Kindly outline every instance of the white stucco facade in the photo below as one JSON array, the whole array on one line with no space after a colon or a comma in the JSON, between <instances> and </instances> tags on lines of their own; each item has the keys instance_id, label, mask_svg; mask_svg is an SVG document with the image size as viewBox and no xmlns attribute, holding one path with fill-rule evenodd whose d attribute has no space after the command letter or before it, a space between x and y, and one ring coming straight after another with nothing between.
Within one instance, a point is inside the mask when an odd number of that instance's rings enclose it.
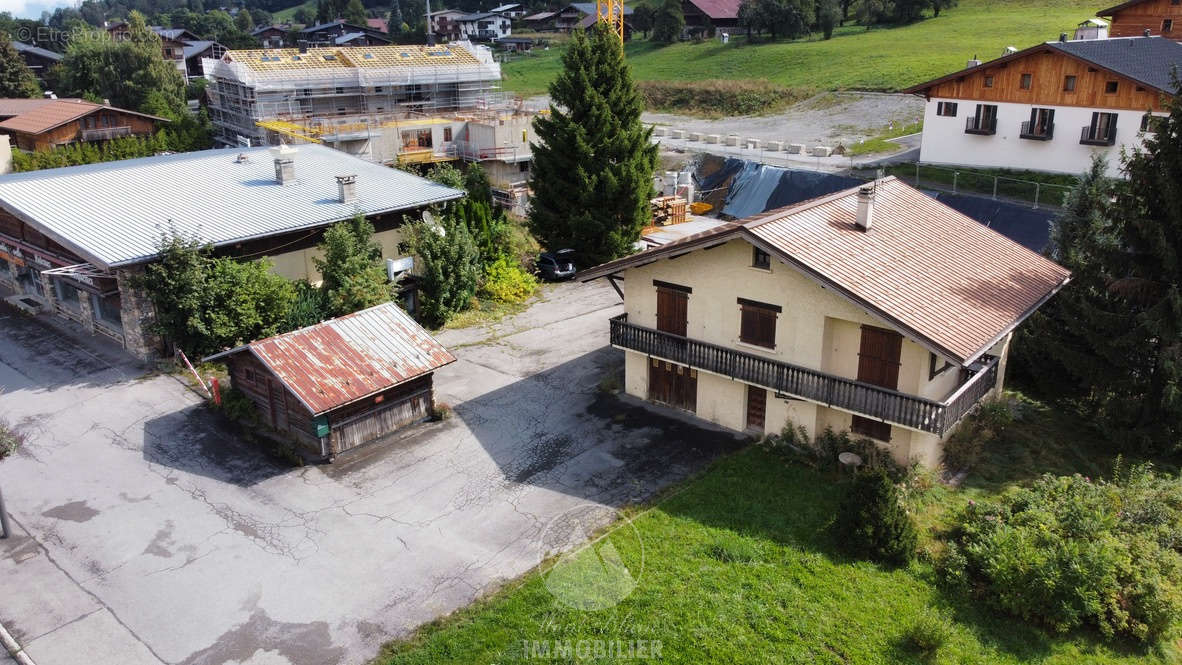
<instances>
[{"instance_id":1,"label":"white stucco facade","mask_svg":"<svg viewBox=\"0 0 1182 665\"><path fill-rule=\"evenodd\" d=\"M966 133L966 119L975 115L978 102L964 99L933 98L926 104L920 161L927 164L1030 170L1077 174L1086 170L1094 154L1101 153L1107 157L1109 176L1120 176L1120 152L1122 147L1140 147L1142 140L1141 127L1144 111L1136 111L1064 106L1037 106L1054 110L1053 135L1048 141L1020 138L1022 123L1030 120L1033 106L1025 103L983 102L997 107L996 133L992 135L978 135ZM1081 144L1081 129L1090 126L1095 112L1117 114L1115 145L1097 146ZM937 115L941 103L957 103L956 116Z\"/></svg>"}]
</instances>

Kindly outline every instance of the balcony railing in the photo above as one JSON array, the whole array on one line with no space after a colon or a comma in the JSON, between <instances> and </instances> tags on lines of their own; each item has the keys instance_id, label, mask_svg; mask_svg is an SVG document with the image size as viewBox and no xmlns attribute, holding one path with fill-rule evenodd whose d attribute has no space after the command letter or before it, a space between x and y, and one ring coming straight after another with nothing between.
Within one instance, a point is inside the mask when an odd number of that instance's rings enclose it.
<instances>
[{"instance_id":1,"label":"balcony railing","mask_svg":"<svg viewBox=\"0 0 1182 665\"><path fill-rule=\"evenodd\" d=\"M1020 138L1033 140L1050 141L1053 137L1053 131L1054 127L1053 123L1039 124L1026 121L1021 123Z\"/></svg>"},{"instance_id":2,"label":"balcony railing","mask_svg":"<svg viewBox=\"0 0 1182 665\"><path fill-rule=\"evenodd\" d=\"M1116 132L1115 127L1111 127L1106 129L1089 126L1083 126L1081 132L1081 136L1080 143L1084 145L1105 146L1111 146L1115 144Z\"/></svg>"},{"instance_id":3,"label":"balcony railing","mask_svg":"<svg viewBox=\"0 0 1182 665\"><path fill-rule=\"evenodd\" d=\"M996 133L996 127L997 121L995 117L985 117L981 118L974 116L970 116L966 118L966 124L965 133L969 134L988 135L992 135Z\"/></svg>"},{"instance_id":4,"label":"balcony railing","mask_svg":"<svg viewBox=\"0 0 1182 665\"><path fill-rule=\"evenodd\" d=\"M88 141L109 140L122 137L130 136L133 129L129 126L120 126L118 127L82 129L82 141Z\"/></svg>"},{"instance_id":5,"label":"balcony railing","mask_svg":"<svg viewBox=\"0 0 1182 665\"><path fill-rule=\"evenodd\" d=\"M628 323L627 314L611 318L610 340L612 345L757 385L782 393L902 426L943 436L997 384L997 359L990 357L985 364L945 400L939 402L806 368Z\"/></svg>"}]
</instances>

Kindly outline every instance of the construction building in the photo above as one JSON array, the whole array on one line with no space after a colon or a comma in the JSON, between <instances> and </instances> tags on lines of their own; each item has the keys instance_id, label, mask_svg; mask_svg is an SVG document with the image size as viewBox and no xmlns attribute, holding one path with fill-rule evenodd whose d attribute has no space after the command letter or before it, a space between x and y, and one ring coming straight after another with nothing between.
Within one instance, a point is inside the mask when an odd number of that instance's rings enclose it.
<instances>
[{"instance_id":1,"label":"construction building","mask_svg":"<svg viewBox=\"0 0 1182 665\"><path fill-rule=\"evenodd\" d=\"M463 160L482 163L502 202L513 207L524 205L530 165L533 115L523 110L521 102L499 92L500 67L487 47L458 42L439 46L404 45L227 51L221 59L204 61L210 115L218 142L226 146L275 145L282 143L320 143L373 162L389 165Z\"/></svg>"}]
</instances>

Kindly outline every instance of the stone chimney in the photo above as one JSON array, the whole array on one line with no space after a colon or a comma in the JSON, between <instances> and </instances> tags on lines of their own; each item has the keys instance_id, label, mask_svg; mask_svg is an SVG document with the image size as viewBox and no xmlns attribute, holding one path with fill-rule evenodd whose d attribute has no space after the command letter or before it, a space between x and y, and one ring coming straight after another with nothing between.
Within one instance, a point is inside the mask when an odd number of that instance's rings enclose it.
<instances>
[{"instance_id":1,"label":"stone chimney","mask_svg":"<svg viewBox=\"0 0 1182 665\"><path fill-rule=\"evenodd\" d=\"M295 178L294 171L294 158L298 150L282 143L280 146L271 149L270 151L274 159L275 175L277 183L281 185L294 182Z\"/></svg>"},{"instance_id":2,"label":"stone chimney","mask_svg":"<svg viewBox=\"0 0 1182 665\"><path fill-rule=\"evenodd\" d=\"M339 203L350 203L355 201L357 197L356 192L356 174L346 175L336 176L336 180L338 185L339 199Z\"/></svg>"},{"instance_id":3,"label":"stone chimney","mask_svg":"<svg viewBox=\"0 0 1182 665\"><path fill-rule=\"evenodd\" d=\"M875 192L873 185L867 185L860 188L857 195L857 207L856 224L860 230L866 232L872 228L874 207Z\"/></svg>"}]
</instances>

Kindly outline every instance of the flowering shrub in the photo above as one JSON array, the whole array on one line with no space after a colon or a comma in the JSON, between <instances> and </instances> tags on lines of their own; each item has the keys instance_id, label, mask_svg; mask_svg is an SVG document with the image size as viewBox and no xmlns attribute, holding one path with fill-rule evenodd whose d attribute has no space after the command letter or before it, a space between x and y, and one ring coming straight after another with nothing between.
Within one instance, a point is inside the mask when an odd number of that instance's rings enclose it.
<instances>
[{"instance_id":1,"label":"flowering shrub","mask_svg":"<svg viewBox=\"0 0 1182 665\"><path fill-rule=\"evenodd\" d=\"M1155 475L1147 465L1124 469L1119 465L1112 481L1094 481L1078 474L1068 477L1042 476L1032 487L1012 490L995 501L969 504L959 516L953 543L944 562L943 579L967 582L1001 610L1063 632L1085 625L1097 626L1105 636L1119 635L1153 643L1169 633L1182 617L1182 481Z\"/></svg>"},{"instance_id":2,"label":"flowering shrub","mask_svg":"<svg viewBox=\"0 0 1182 665\"><path fill-rule=\"evenodd\" d=\"M502 256L488 267L483 283L480 287L480 294L494 301L506 303L517 303L526 300L536 291L538 284L536 277L522 269L520 265L507 256Z\"/></svg>"}]
</instances>

